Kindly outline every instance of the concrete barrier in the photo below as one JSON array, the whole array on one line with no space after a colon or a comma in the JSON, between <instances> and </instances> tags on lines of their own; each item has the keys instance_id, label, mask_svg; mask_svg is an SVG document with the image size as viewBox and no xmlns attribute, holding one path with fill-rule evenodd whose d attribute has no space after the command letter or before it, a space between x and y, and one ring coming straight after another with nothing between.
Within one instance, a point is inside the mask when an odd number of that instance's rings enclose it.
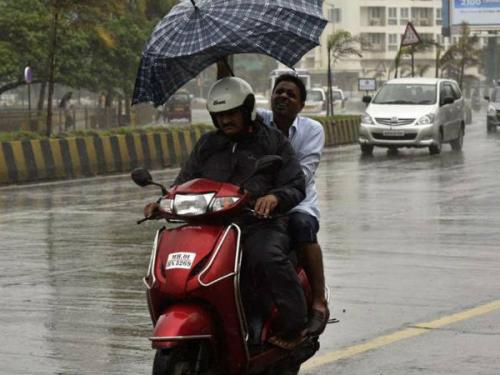
<instances>
[{"instance_id":1,"label":"concrete barrier","mask_svg":"<svg viewBox=\"0 0 500 375\"><path fill-rule=\"evenodd\" d=\"M5 142L0 143L0 185L33 181L63 179L110 174L129 171L138 166L144 166L150 169L176 166L186 159L197 140L208 129L199 127L193 127L185 130L153 133L85 137L61 138Z\"/></svg>"},{"instance_id":2,"label":"concrete barrier","mask_svg":"<svg viewBox=\"0 0 500 375\"><path fill-rule=\"evenodd\" d=\"M64 179L128 172L138 166L144 166L150 169L178 166L186 160L196 142L209 128L194 126L184 130L176 130L151 133L104 136L97 136L4 142L0 143L0 185L4 185L36 181ZM334 122L326 118L320 119L325 129L325 146L332 146L353 143L357 141L359 118L340 118Z\"/></svg>"}]
</instances>

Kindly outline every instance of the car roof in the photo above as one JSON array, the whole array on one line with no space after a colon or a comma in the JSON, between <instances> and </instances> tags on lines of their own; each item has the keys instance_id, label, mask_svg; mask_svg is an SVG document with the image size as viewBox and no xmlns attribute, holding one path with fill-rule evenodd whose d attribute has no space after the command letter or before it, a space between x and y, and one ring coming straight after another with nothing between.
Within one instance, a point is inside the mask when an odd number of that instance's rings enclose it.
<instances>
[{"instance_id":1,"label":"car roof","mask_svg":"<svg viewBox=\"0 0 500 375\"><path fill-rule=\"evenodd\" d=\"M386 84L434 84L438 83L442 81L454 81L450 79L433 78L419 77L415 77L411 78L400 78L392 79L386 82Z\"/></svg>"}]
</instances>

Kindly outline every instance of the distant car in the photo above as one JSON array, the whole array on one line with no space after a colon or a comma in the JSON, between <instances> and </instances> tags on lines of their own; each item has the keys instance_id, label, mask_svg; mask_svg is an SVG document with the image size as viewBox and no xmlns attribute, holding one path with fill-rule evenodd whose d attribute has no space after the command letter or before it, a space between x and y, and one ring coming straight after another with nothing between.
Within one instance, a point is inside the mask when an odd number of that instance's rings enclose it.
<instances>
[{"instance_id":1,"label":"distant car","mask_svg":"<svg viewBox=\"0 0 500 375\"><path fill-rule=\"evenodd\" d=\"M255 96L256 104L257 108L268 109L269 107L269 99L265 97L266 96L260 94L256 94Z\"/></svg>"},{"instance_id":2,"label":"distant car","mask_svg":"<svg viewBox=\"0 0 500 375\"><path fill-rule=\"evenodd\" d=\"M164 106L165 116L168 122L175 119L184 119L191 123L192 118L191 107L191 98L190 94L186 91L179 91L172 96L171 96L167 102Z\"/></svg>"},{"instance_id":3,"label":"distant car","mask_svg":"<svg viewBox=\"0 0 500 375\"><path fill-rule=\"evenodd\" d=\"M302 111L303 113L307 113L324 114L326 110L326 95L325 91L321 88L313 88L307 90L307 96L306 101L304 107Z\"/></svg>"},{"instance_id":4,"label":"distant car","mask_svg":"<svg viewBox=\"0 0 500 375\"><path fill-rule=\"evenodd\" d=\"M492 91L491 96L487 96L483 97L488 100L487 119L487 132L493 132L497 130L497 126L500 126L500 86L496 86Z\"/></svg>"},{"instance_id":5,"label":"distant car","mask_svg":"<svg viewBox=\"0 0 500 375\"><path fill-rule=\"evenodd\" d=\"M460 151L463 143L465 124L464 98L455 80L431 78L401 78L391 80L381 87L373 99L364 96L363 101L369 104L361 120L359 136L359 144L363 154L371 154L375 146L396 149L402 147L428 147L431 154L440 154L443 143L450 143L453 150Z\"/></svg>"}]
</instances>

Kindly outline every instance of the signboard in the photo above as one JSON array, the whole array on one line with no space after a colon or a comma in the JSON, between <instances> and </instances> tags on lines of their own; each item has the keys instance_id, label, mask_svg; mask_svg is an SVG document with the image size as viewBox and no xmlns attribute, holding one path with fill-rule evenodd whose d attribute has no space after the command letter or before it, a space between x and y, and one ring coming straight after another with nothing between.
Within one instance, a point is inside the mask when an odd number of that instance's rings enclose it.
<instances>
[{"instance_id":1,"label":"signboard","mask_svg":"<svg viewBox=\"0 0 500 375\"><path fill-rule=\"evenodd\" d=\"M421 39L419 35L416 31L414 27L411 22L408 22L404 33L401 40L401 46L408 46L417 44L421 43Z\"/></svg>"},{"instance_id":2,"label":"signboard","mask_svg":"<svg viewBox=\"0 0 500 375\"><path fill-rule=\"evenodd\" d=\"M376 91L376 80L371 78L362 78L358 79L358 91Z\"/></svg>"},{"instance_id":3,"label":"signboard","mask_svg":"<svg viewBox=\"0 0 500 375\"><path fill-rule=\"evenodd\" d=\"M451 0L451 26L458 26L464 21L473 27L476 26L483 27L489 29L500 29L500 0Z\"/></svg>"}]
</instances>

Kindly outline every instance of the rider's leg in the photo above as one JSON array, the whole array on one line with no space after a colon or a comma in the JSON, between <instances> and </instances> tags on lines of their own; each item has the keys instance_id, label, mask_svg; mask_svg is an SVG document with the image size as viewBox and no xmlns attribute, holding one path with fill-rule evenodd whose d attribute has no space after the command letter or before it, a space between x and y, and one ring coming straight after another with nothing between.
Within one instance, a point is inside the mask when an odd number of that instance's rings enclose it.
<instances>
[{"instance_id":1,"label":"rider's leg","mask_svg":"<svg viewBox=\"0 0 500 375\"><path fill-rule=\"evenodd\" d=\"M290 215L289 231L293 244L296 248L301 262L308 277L311 287L313 300L312 305L312 309L308 325L308 330L311 335L319 335L324 329L329 316L328 305L325 296L325 281L321 247L318 243L317 238L317 233L319 229L319 221L313 216L303 212L295 212Z\"/></svg>"},{"instance_id":2,"label":"rider's leg","mask_svg":"<svg viewBox=\"0 0 500 375\"><path fill-rule=\"evenodd\" d=\"M300 335L304 328L307 321L307 310L305 298L300 282L294 268L287 255L289 240L283 220L278 219L258 223L245 228L243 262L243 271L246 276L258 281L262 288L271 294L272 299L284 319L280 320L281 328L282 337L293 338Z\"/></svg>"}]
</instances>

